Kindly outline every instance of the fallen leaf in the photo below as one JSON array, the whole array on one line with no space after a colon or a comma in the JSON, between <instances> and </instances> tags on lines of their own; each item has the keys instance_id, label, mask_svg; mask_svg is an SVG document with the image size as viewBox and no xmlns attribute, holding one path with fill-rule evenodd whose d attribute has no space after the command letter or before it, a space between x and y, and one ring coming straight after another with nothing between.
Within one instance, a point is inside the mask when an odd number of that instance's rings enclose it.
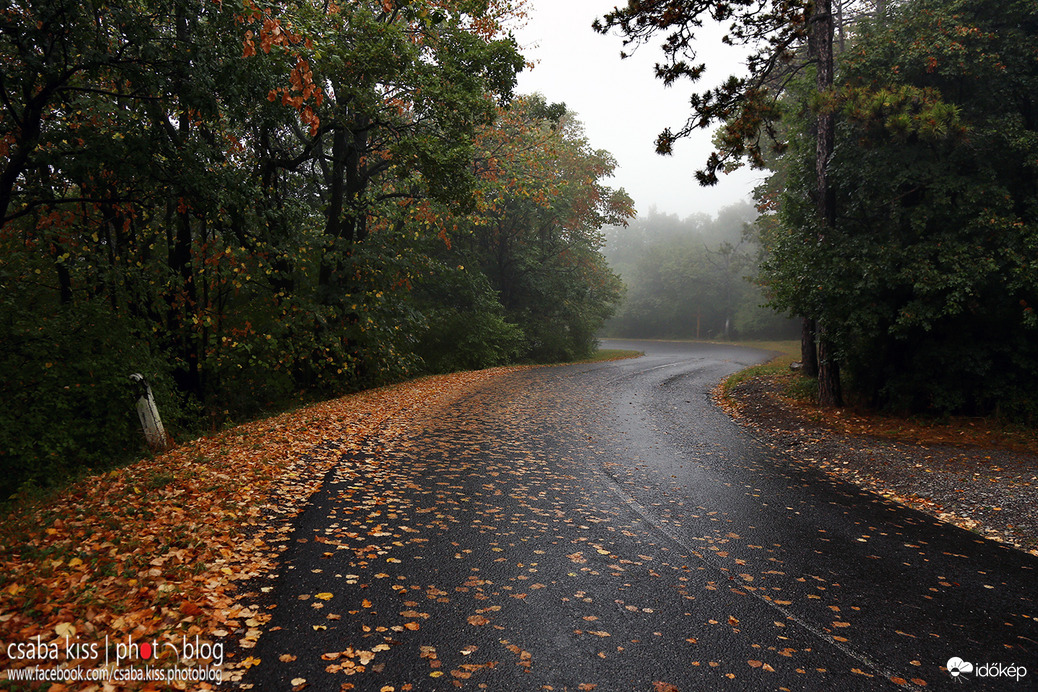
<instances>
[{"instance_id":1,"label":"fallen leaf","mask_svg":"<svg viewBox=\"0 0 1038 692\"><path fill-rule=\"evenodd\" d=\"M654 688L654 692L680 692L680 690L675 686L669 683L658 681L653 682Z\"/></svg>"}]
</instances>

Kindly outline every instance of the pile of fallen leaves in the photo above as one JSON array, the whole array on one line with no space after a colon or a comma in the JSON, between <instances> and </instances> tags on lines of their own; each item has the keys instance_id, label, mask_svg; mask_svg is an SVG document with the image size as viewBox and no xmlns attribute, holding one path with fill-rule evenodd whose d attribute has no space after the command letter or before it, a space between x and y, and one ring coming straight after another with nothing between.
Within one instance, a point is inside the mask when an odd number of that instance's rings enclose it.
<instances>
[{"instance_id":1,"label":"pile of fallen leaves","mask_svg":"<svg viewBox=\"0 0 1038 692\"><path fill-rule=\"evenodd\" d=\"M62 666L105 666L105 650L118 642L156 642L155 655L168 643L178 646L185 640L227 641L228 648L252 648L268 616L240 603L241 584L273 568L278 552L270 545L321 484L323 477L342 455L356 449L388 421L406 410L462 393L472 385L500 373L501 369L428 378L333 400L186 443L166 453L77 483L58 499L14 512L0 527L0 642L58 644ZM0 650L0 671L35 664L38 660L8 660L6 652ZM115 689L110 682L80 689ZM67 642L78 643L66 664Z\"/></svg>"}]
</instances>

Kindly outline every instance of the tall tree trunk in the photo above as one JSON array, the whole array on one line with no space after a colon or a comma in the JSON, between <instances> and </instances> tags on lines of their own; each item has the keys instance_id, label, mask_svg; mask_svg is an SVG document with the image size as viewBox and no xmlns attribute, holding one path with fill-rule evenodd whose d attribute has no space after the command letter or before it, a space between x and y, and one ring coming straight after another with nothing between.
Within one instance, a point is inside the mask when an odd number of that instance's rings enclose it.
<instances>
[{"instance_id":1,"label":"tall tree trunk","mask_svg":"<svg viewBox=\"0 0 1038 692\"><path fill-rule=\"evenodd\" d=\"M343 237L343 211L346 194L345 173L347 165L347 132L344 126L340 125L333 130L330 175L326 181L328 188L328 203L326 211L325 240L326 245L321 257L318 281L319 299L326 304L331 304L333 291L332 284L338 265L336 256L338 240Z\"/></svg>"},{"instance_id":2,"label":"tall tree trunk","mask_svg":"<svg viewBox=\"0 0 1038 692\"><path fill-rule=\"evenodd\" d=\"M321 262L318 283L323 299L330 304L342 288L336 284L336 276L342 267L342 259L339 255L338 241L344 240L350 245L364 242L367 236L365 213L359 203L369 181L363 158L369 147L368 137L369 119L363 116L355 116L348 127L344 125L337 126L333 133L330 179L325 180L330 194L326 215L325 238L328 245Z\"/></svg>"},{"instance_id":3,"label":"tall tree trunk","mask_svg":"<svg viewBox=\"0 0 1038 692\"><path fill-rule=\"evenodd\" d=\"M43 113L55 87L49 84L24 106L21 121L16 124L18 129L17 140L12 152L7 155L4 164L0 169L0 227L6 224L8 212L14 199L19 178L27 171L31 156L38 144L42 133Z\"/></svg>"},{"instance_id":4,"label":"tall tree trunk","mask_svg":"<svg viewBox=\"0 0 1038 692\"><path fill-rule=\"evenodd\" d=\"M178 349L184 362L173 374L180 390L193 396L200 402L205 401L201 370L202 348L192 320L199 308L194 263L194 237L190 204L195 194L195 186L181 184L176 187L180 199L168 201L169 210L168 219L176 226L169 257L169 267L180 276L182 284L169 296L170 308L169 325L179 342ZM188 165L186 153L192 133L192 121L188 104L180 102L176 129L167 130L172 145L178 152L181 166ZM177 45L179 51L187 51L191 32L185 8L177 6L174 19ZM180 95L186 91L185 79L177 73L172 81L175 94ZM175 295L177 289L180 295Z\"/></svg>"},{"instance_id":5,"label":"tall tree trunk","mask_svg":"<svg viewBox=\"0 0 1038 692\"><path fill-rule=\"evenodd\" d=\"M822 241L835 228L835 201L834 192L828 178L828 164L833 152L835 139L835 117L831 109L823 103L817 118L816 165L816 182L817 210L822 226ZM817 66L817 89L821 95L830 91L834 82L834 64L833 49L834 27L832 11L832 0L814 0L811 21L810 47ZM843 406L838 363L832 351L823 319L818 325L819 363L819 402L822 407Z\"/></svg>"},{"instance_id":6,"label":"tall tree trunk","mask_svg":"<svg viewBox=\"0 0 1038 692\"><path fill-rule=\"evenodd\" d=\"M818 392L819 404L823 406L834 407L843 405L839 363L832 351L830 342L825 332L824 323L818 328L819 387Z\"/></svg>"},{"instance_id":7,"label":"tall tree trunk","mask_svg":"<svg viewBox=\"0 0 1038 692\"><path fill-rule=\"evenodd\" d=\"M802 370L803 374L809 377L818 377L818 356L816 348L816 324L814 320L804 317L802 321L801 348L801 356Z\"/></svg>"}]
</instances>

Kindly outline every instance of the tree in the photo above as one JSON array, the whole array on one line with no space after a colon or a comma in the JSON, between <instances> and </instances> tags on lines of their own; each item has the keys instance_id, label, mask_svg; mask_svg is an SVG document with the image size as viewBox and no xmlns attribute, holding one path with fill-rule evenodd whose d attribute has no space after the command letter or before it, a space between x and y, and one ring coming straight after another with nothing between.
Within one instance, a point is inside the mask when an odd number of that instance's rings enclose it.
<instances>
[{"instance_id":1,"label":"tree","mask_svg":"<svg viewBox=\"0 0 1038 692\"><path fill-rule=\"evenodd\" d=\"M470 206L474 180L469 172L475 129L494 120L495 99L506 103L523 62L513 38L501 35L503 16L516 10L510 3L458 2L361 2L321 7L308 2L285 2L263 9L250 4L244 54L279 67L283 80L270 88L267 99L299 116L289 128L276 123L261 134L274 154L268 176L299 175L315 178L313 186L323 218L316 277L317 351L307 358L311 372L302 376L314 382L341 371L342 360L364 370L357 347L371 342L372 331L359 332L358 298L368 292L360 278L377 259L362 249L374 228L431 227L396 203L429 199L455 205L454 213ZM358 267L358 255L363 254L368 265Z\"/></svg>"},{"instance_id":2,"label":"tree","mask_svg":"<svg viewBox=\"0 0 1038 692\"><path fill-rule=\"evenodd\" d=\"M624 45L641 45L659 33L669 32L662 46L666 62L656 65L656 76L668 85L683 77L697 83L707 68L699 62L695 48L696 32L707 18L729 25L723 40L726 44L751 46L745 77L731 76L722 85L691 97L692 116L677 133L667 128L657 139L657 152L668 155L677 139L717 123L725 124L718 149L710 156L704 168L695 174L701 185L716 185L718 171L736 165L739 160L748 159L753 166L765 167L765 135L775 136L774 126L780 116L776 98L800 68L793 64L796 51L807 39L811 62L816 68L818 93L825 94L832 84L833 13L831 0L691 0L664 2L630 1L626 8L617 8L593 25L602 34L616 27L625 36ZM815 132L817 142L815 195L821 240L832 226L832 198L827 172L832 147L833 115L822 107L818 113ZM841 406L838 363L830 347L824 325L819 330L819 401L824 405ZM804 352L808 353L808 339L814 331L804 326Z\"/></svg>"},{"instance_id":3,"label":"tree","mask_svg":"<svg viewBox=\"0 0 1038 692\"><path fill-rule=\"evenodd\" d=\"M337 391L400 376L417 362L403 333L420 320L403 297L425 249L415 235L441 233L420 202L433 199L458 214L471 205L473 140L476 127L491 121L523 62L512 40L500 32L501 20L518 2L402 3L220 3L198 0L76 2L24 0L0 8L0 278L6 294L0 305L0 360L24 375L3 385L8 401L27 401L34 388L65 380L55 399L34 402L35 421L47 421L46 405L89 422L99 410L123 411L126 374L146 370L176 431L181 417L192 426L256 412L301 388ZM88 424L63 426L69 436L51 445L37 428L4 420L5 431L21 439L12 482L45 475L50 458L74 466L98 457L71 450L124 451L134 446L132 425L90 432ZM66 356L77 340L106 357ZM73 405L71 393L81 389L98 395ZM91 388L103 365L105 388Z\"/></svg>"},{"instance_id":4,"label":"tree","mask_svg":"<svg viewBox=\"0 0 1038 692\"><path fill-rule=\"evenodd\" d=\"M1035 370L1033 300L1038 279L1025 261L1035 244L1036 139L1035 66L1029 56L1038 27L1033 3L998 4L977 0L948 3L914 0L890 7L888 14L861 24L843 60L829 108L841 113L831 170L838 220L823 249L817 246L800 199L810 187L795 140L791 142L783 173L788 189L783 201L784 234L778 234L770 264L771 284L787 309L821 309L858 393L874 404L914 410L983 412L998 409L1025 416L1032 412Z\"/></svg>"},{"instance_id":5,"label":"tree","mask_svg":"<svg viewBox=\"0 0 1038 692\"><path fill-rule=\"evenodd\" d=\"M830 109L823 107L818 110L815 127L815 175L816 185L815 196L819 229L819 242L823 244L835 228L836 215L835 200L828 170L833 151L835 132L835 115ZM815 65L817 93L824 99L832 89L834 77L834 57L833 53L834 23L831 0L813 0L811 7L809 41L809 53ZM815 319L815 335L818 346L818 399L821 406L841 406L843 402L838 361L831 342L825 322Z\"/></svg>"},{"instance_id":6,"label":"tree","mask_svg":"<svg viewBox=\"0 0 1038 692\"><path fill-rule=\"evenodd\" d=\"M614 190L602 182L611 175L616 163L606 151L592 149L579 122L562 104L547 104L542 96L523 97L501 112L497 124L480 132L475 170L479 181L476 211L464 225L456 243L470 256L466 263L478 266L499 296L508 320L524 329L526 357L544 362L586 355L594 348L596 333L618 302L621 285L599 252L604 242L600 229L607 224L624 223L633 213L631 198L622 190Z\"/></svg>"}]
</instances>

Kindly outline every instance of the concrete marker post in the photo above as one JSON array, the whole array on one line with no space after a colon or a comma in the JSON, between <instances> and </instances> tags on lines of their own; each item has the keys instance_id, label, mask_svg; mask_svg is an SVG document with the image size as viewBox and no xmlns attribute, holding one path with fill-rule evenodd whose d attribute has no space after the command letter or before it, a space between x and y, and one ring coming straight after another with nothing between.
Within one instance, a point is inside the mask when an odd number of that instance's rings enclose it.
<instances>
[{"instance_id":1,"label":"concrete marker post","mask_svg":"<svg viewBox=\"0 0 1038 692\"><path fill-rule=\"evenodd\" d=\"M154 451L161 451L167 447L167 439L155 401L150 386L141 373L130 374L130 378L138 387L138 397L136 403L136 408L140 419L147 444Z\"/></svg>"}]
</instances>

